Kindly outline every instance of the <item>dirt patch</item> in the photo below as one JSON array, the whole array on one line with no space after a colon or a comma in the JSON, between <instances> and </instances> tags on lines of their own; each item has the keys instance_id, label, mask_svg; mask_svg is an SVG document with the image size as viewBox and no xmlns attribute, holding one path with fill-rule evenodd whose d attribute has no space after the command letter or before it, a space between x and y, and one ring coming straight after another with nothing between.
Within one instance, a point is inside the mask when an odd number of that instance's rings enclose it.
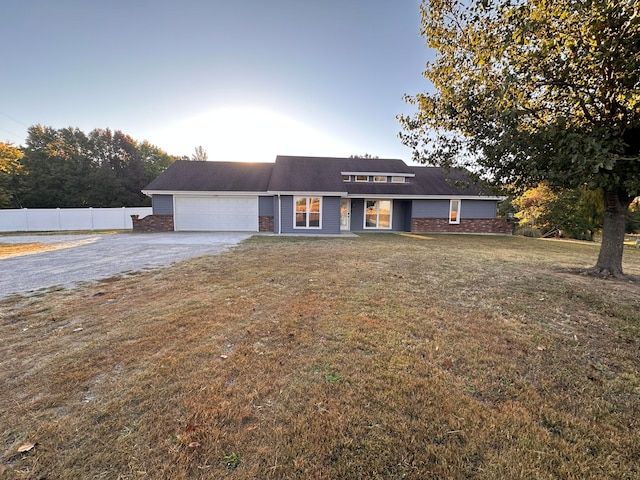
<instances>
[{"instance_id":1,"label":"dirt patch","mask_svg":"<svg viewBox=\"0 0 640 480\"><path fill-rule=\"evenodd\" d=\"M71 248L92 243L97 240L94 238L70 242L52 243L0 243L0 259L9 258L40 253L48 251Z\"/></svg>"}]
</instances>

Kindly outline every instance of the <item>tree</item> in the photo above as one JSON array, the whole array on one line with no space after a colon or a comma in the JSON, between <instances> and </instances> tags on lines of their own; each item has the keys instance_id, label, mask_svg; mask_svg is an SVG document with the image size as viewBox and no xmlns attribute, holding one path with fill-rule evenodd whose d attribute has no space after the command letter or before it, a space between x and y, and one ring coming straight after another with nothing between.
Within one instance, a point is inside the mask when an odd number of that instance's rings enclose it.
<instances>
[{"instance_id":1,"label":"tree","mask_svg":"<svg viewBox=\"0 0 640 480\"><path fill-rule=\"evenodd\" d=\"M603 213L601 191L592 191L582 188L553 191L544 182L537 186L527 190L513 201L514 206L519 210L514 214L522 227L538 230L542 236L561 235L565 237L583 240L593 240L595 232L601 229Z\"/></svg>"},{"instance_id":2,"label":"tree","mask_svg":"<svg viewBox=\"0 0 640 480\"><path fill-rule=\"evenodd\" d=\"M206 150L201 146L199 146L195 148L195 153L193 154L191 159L194 161L206 161L208 160L208 156Z\"/></svg>"},{"instance_id":3,"label":"tree","mask_svg":"<svg viewBox=\"0 0 640 480\"><path fill-rule=\"evenodd\" d=\"M512 185L521 191L545 181L553 189L585 186L591 190L602 189L604 212L602 243L597 261L590 272L605 275L623 276L622 259L627 208L640 191L640 4L632 0L484 0L478 3L458 0L422 0L422 34L436 53L435 61L427 65L424 75L435 86L435 92L406 96L406 100L418 108L413 116L398 116L404 132L400 134L402 141L413 149L415 159L426 163L448 167L460 166L469 168L479 177L494 185Z\"/></svg>"},{"instance_id":4,"label":"tree","mask_svg":"<svg viewBox=\"0 0 640 480\"><path fill-rule=\"evenodd\" d=\"M5 208L11 206L14 200L15 194L15 188L13 180L17 174L22 172L22 165L20 161L23 156L22 151L18 148L9 143L0 142L0 208Z\"/></svg>"},{"instance_id":5,"label":"tree","mask_svg":"<svg viewBox=\"0 0 640 480\"><path fill-rule=\"evenodd\" d=\"M87 135L77 128L58 129L37 125L29 128L22 162L28 174L22 175L22 205L29 208L82 207L112 207L148 205L151 201L140 191L174 161L173 157L145 141L141 144L122 132L105 129L95 129Z\"/></svg>"}]
</instances>

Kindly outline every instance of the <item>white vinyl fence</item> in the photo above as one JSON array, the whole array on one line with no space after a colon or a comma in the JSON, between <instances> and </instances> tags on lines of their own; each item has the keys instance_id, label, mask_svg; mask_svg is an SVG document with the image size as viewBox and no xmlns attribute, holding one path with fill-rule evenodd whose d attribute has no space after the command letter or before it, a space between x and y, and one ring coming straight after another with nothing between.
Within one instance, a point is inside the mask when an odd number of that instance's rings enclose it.
<instances>
[{"instance_id":1,"label":"white vinyl fence","mask_svg":"<svg viewBox=\"0 0 640 480\"><path fill-rule=\"evenodd\" d=\"M152 214L152 207L93 208L23 209L0 209L0 232L28 232L82 230L132 229L131 215L139 215L141 218Z\"/></svg>"}]
</instances>

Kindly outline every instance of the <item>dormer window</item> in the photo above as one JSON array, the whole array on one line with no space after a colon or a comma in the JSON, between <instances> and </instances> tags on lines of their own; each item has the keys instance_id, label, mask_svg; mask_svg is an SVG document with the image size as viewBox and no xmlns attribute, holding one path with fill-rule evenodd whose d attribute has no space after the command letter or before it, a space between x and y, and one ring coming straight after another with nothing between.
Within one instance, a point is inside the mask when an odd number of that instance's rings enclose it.
<instances>
[{"instance_id":1,"label":"dormer window","mask_svg":"<svg viewBox=\"0 0 640 480\"><path fill-rule=\"evenodd\" d=\"M406 179L406 177L402 176L392 176L391 178L391 182L394 183L405 183Z\"/></svg>"},{"instance_id":2,"label":"dormer window","mask_svg":"<svg viewBox=\"0 0 640 480\"><path fill-rule=\"evenodd\" d=\"M368 175L356 175L355 177L355 181L358 182L368 182L369 179Z\"/></svg>"},{"instance_id":3,"label":"dormer window","mask_svg":"<svg viewBox=\"0 0 640 480\"><path fill-rule=\"evenodd\" d=\"M387 176L386 176L377 175L373 177L373 181L379 183L386 183L387 181Z\"/></svg>"},{"instance_id":4,"label":"dormer window","mask_svg":"<svg viewBox=\"0 0 640 480\"><path fill-rule=\"evenodd\" d=\"M343 181L347 182L351 181L351 176L349 175L342 175L342 177Z\"/></svg>"}]
</instances>

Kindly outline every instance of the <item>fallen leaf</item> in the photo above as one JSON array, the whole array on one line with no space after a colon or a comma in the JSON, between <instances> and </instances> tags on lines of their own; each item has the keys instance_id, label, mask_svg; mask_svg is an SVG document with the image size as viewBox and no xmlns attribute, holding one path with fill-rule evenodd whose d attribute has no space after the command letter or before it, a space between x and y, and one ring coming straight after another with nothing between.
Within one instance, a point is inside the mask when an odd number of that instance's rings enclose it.
<instances>
[{"instance_id":1,"label":"fallen leaf","mask_svg":"<svg viewBox=\"0 0 640 480\"><path fill-rule=\"evenodd\" d=\"M36 445L36 443L26 443L18 447L17 451L20 453L28 452L29 451L33 449Z\"/></svg>"},{"instance_id":2,"label":"fallen leaf","mask_svg":"<svg viewBox=\"0 0 640 480\"><path fill-rule=\"evenodd\" d=\"M198 425L188 424L185 430L185 433L189 433L195 430L195 429L200 426Z\"/></svg>"},{"instance_id":3,"label":"fallen leaf","mask_svg":"<svg viewBox=\"0 0 640 480\"><path fill-rule=\"evenodd\" d=\"M220 356L221 360L222 358L223 360L228 358L228 355L224 354L221 354Z\"/></svg>"},{"instance_id":4,"label":"fallen leaf","mask_svg":"<svg viewBox=\"0 0 640 480\"><path fill-rule=\"evenodd\" d=\"M444 368L449 369L453 366L453 362L449 359L446 359L442 364Z\"/></svg>"},{"instance_id":5,"label":"fallen leaf","mask_svg":"<svg viewBox=\"0 0 640 480\"><path fill-rule=\"evenodd\" d=\"M540 351L542 351L546 350L546 347L542 345L540 345L536 348Z\"/></svg>"},{"instance_id":6,"label":"fallen leaf","mask_svg":"<svg viewBox=\"0 0 640 480\"><path fill-rule=\"evenodd\" d=\"M189 449L190 448L196 448L201 446L202 445L198 442L192 442L188 444Z\"/></svg>"}]
</instances>

